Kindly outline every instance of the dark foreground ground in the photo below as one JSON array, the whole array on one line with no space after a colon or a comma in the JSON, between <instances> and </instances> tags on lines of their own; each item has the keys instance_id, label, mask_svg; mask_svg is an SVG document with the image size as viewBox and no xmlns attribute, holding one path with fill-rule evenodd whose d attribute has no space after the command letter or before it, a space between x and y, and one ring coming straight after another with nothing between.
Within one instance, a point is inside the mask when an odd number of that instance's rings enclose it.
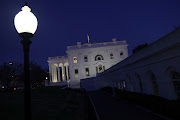
<instances>
[{"instance_id":1,"label":"dark foreground ground","mask_svg":"<svg viewBox=\"0 0 180 120\"><path fill-rule=\"evenodd\" d=\"M83 120L86 118L85 113L85 108L84 97L82 93L77 90L63 90L58 87L48 87L44 88L39 88L32 91L32 116L33 120ZM15 92L1 93L0 94L0 120L23 120L24 118L24 106L23 91L13 91Z\"/></svg>"},{"instance_id":2,"label":"dark foreground ground","mask_svg":"<svg viewBox=\"0 0 180 120\"><path fill-rule=\"evenodd\" d=\"M107 93L103 91L98 91L94 92L88 92L88 93L91 97L93 101L96 108L96 110L99 116L100 120L163 120L168 119L160 117L153 114L144 110L140 109L137 105L122 99L118 98L118 99L114 97L110 94Z\"/></svg>"},{"instance_id":3,"label":"dark foreground ground","mask_svg":"<svg viewBox=\"0 0 180 120\"><path fill-rule=\"evenodd\" d=\"M149 111L144 110L138 106L134 102L125 100L120 97L114 97L109 93L101 90L93 92L87 92L91 99L91 100L86 96L86 92L76 89L62 89L59 87L46 87L42 88L37 88L32 91L32 116L33 120L96 120L96 115L99 120L163 120L167 118L165 117L158 116ZM0 93L0 120L24 120L24 110L23 91L14 91L12 92ZM94 106L90 102L92 99ZM97 108L95 113L93 108Z\"/></svg>"}]
</instances>

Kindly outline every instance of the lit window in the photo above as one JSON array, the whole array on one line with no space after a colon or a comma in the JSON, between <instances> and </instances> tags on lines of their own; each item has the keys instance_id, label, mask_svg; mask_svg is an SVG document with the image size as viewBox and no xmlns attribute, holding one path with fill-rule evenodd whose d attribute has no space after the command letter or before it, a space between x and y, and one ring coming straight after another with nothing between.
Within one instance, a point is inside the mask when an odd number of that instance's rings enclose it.
<instances>
[{"instance_id":1,"label":"lit window","mask_svg":"<svg viewBox=\"0 0 180 120\"><path fill-rule=\"evenodd\" d=\"M77 63L77 57L73 57L73 62L76 63Z\"/></svg>"},{"instance_id":2,"label":"lit window","mask_svg":"<svg viewBox=\"0 0 180 120\"><path fill-rule=\"evenodd\" d=\"M86 76L89 76L89 68L85 68Z\"/></svg>"},{"instance_id":3,"label":"lit window","mask_svg":"<svg viewBox=\"0 0 180 120\"><path fill-rule=\"evenodd\" d=\"M84 56L84 62L88 62L88 57L86 56Z\"/></svg>"},{"instance_id":4,"label":"lit window","mask_svg":"<svg viewBox=\"0 0 180 120\"><path fill-rule=\"evenodd\" d=\"M75 69L75 76L77 79L78 75L78 69Z\"/></svg>"},{"instance_id":5,"label":"lit window","mask_svg":"<svg viewBox=\"0 0 180 120\"><path fill-rule=\"evenodd\" d=\"M110 55L110 59L114 59L114 57L112 53Z\"/></svg>"}]
</instances>

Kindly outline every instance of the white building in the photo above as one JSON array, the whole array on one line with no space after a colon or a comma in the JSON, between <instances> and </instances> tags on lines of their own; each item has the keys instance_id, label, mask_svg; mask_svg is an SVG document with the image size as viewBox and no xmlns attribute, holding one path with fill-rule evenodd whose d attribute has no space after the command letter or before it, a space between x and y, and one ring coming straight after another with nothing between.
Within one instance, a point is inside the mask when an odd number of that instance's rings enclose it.
<instances>
[{"instance_id":1,"label":"white building","mask_svg":"<svg viewBox=\"0 0 180 120\"><path fill-rule=\"evenodd\" d=\"M81 87L84 88L89 91L97 90L103 87L108 86L116 87L127 91L136 92L144 94L149 94L163 97L164 98L172 100L179 99L180 99L180 27L173 31L142 49L138 51L124 60L120 62L114 66L100 74L99 74L95 77L87 79L81 80Z\"/></svg>"},{"instance_id":2,"label":"white building","mask_svg":"<svg viewBox=\"0 0 180 120\"><path fill-rule=\"evenodd\" d=\"M67 46L67 56L49 57L48 60L49 65L50 81L49 85L60 85L65 84L69 82L71 87L80 87L80 79L84 79L94 77L99 73L101 73L111 67L128 57L128 52L127 45L126 41L118 41L114 38L113 37L112 42L97 43L93 43L93 44L89 43L81 44L81 42L77 42L77 45L73 46Z\"/></svg>"}]
</instances>

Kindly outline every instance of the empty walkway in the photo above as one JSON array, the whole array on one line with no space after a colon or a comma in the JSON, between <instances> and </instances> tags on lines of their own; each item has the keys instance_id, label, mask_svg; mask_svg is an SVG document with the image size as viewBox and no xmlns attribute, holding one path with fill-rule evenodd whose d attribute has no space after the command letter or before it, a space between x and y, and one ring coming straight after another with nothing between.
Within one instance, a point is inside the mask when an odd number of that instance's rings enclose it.
<instances>
[{"instance_id":1,"label":"empty walkway","mask_svg":"<svg viewBox=\"0 0 180 120\"><path fill-rule=\"evenodd\" d=\"M88 92L88 94L92 99L96 108L96 110L99 116L100 120L135 120L165 120L163 119L158 117L149 112L147 112L137 107L135 104L127 102L127 101L120 99L113 98L111 94L106 93L102 91L98 91L96 92Z\"/></svg>"}]
</instances>

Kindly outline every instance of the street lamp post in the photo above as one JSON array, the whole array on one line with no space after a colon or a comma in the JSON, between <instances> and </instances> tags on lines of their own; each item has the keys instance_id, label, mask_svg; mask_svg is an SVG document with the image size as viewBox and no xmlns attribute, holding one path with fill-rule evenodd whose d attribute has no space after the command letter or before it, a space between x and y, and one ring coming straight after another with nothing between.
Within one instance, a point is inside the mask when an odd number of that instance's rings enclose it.
<instances>
[{"instance_id":1,"label":"street lamp post","mask_svg":"<svg viewBox=\"0 0 180 120\"><path fill-rule=\"evenodd\" d=\"M29 11L31 11L31 10L27 5L27 1L24 7L22 7L22 11L21 11L15 16L14 21L15 27L19 34L19 36L23 38L24 39L20 42L23 44L24 58L24 116L25 120L30 120L32 119L31 104L31 82L29 76L29 47L32 42L30 40L31 36L32 38L37 28L37 23L38 25L37 19L33 13Z\"/></svg>"}]
</instances>

